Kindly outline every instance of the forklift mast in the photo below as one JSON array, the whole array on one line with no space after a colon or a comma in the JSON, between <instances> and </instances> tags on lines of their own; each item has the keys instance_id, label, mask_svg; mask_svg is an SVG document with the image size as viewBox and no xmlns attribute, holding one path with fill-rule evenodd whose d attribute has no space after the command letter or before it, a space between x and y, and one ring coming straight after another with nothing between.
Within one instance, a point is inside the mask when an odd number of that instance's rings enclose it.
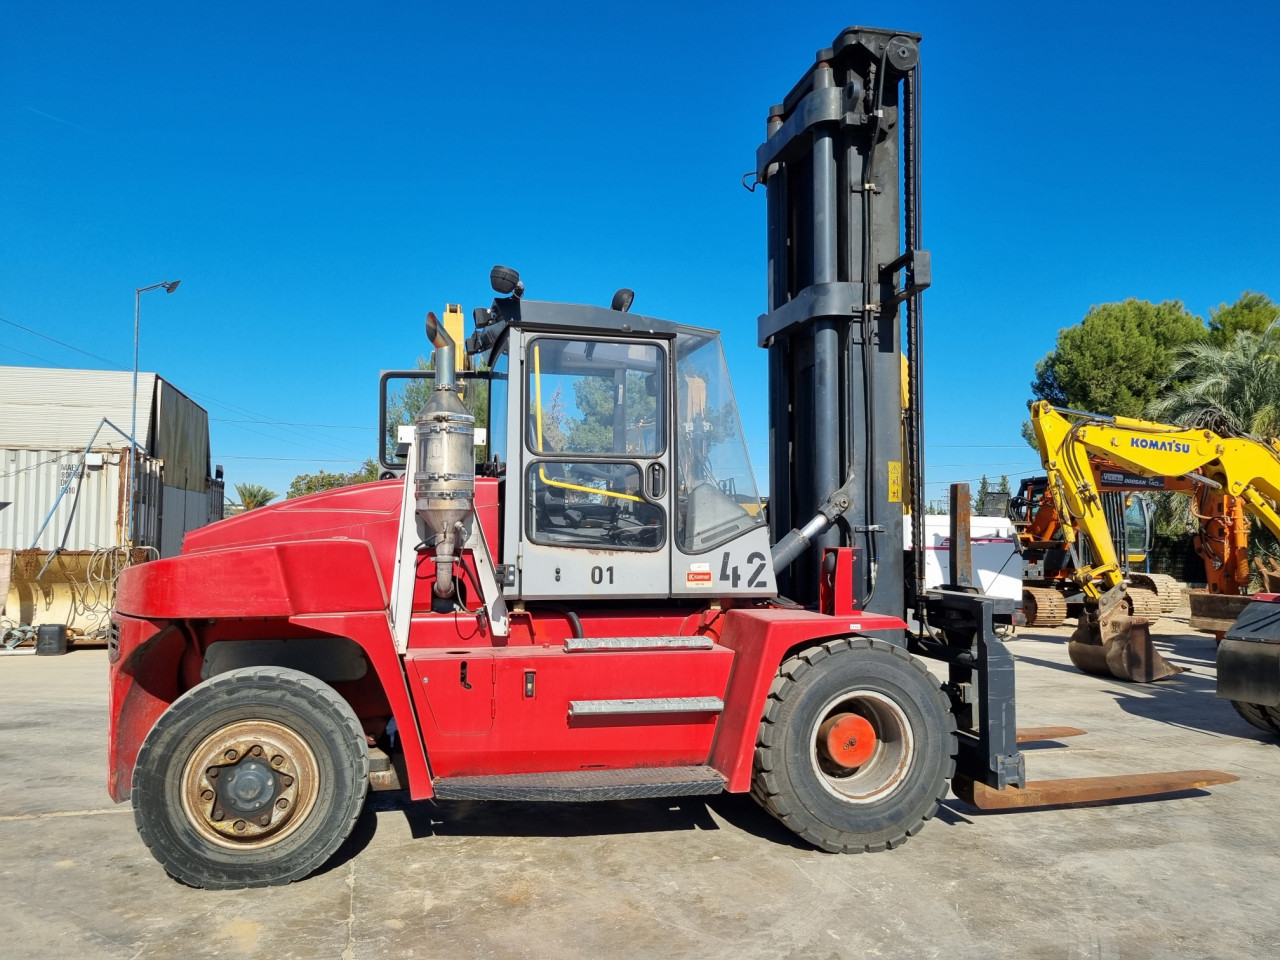
<instances>
[{"instance_id":1,"label":"forklift mast","mask_svg":"<svg viewBox=\"0 0 1280 960\"><path fill-rule=\"evenodd\" d=\"M839 547L855 548L855 598L861 608L898 617L923 589L923 557L916 551L911 570L904 570L902 527L905 507L922 501L920 373L920 293L929 283L929 254L919 249L919 35L852 26L839 34L781 103L769 109L766 142L757 150L756 178L767 190L768 312L759 318L758 342L769 351L770 409L770 522L775 543L810 519L833 491L853 479L851 503L837 523L813 539L816 546L779 574L779 592L803 604L816 602L823 551ZM909 371L904 425L902 347L905 338ZM897 308L906 301L905 332Z\"/></svg>"}]
</instances>

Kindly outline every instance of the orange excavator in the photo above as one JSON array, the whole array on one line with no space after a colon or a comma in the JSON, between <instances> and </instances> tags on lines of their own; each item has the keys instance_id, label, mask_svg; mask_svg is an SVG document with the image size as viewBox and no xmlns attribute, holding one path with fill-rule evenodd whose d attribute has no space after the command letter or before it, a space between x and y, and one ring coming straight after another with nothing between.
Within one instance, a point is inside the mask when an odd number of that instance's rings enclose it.
<instances>
[{"instance_id":1,"label":"orange excavator","mask_svg":"<svg viewBox=\"0 0 1280 960\"><path fill-rule=\"evenodd\" d=\"M1181 478L1143 477L1099 458L1088 458L1115 551L1130 586L1125 595L1128 614L1155 619L1178 608L1183 593L1176 578L1164 574L1140 572L1134 567L1146 560L1150 547L1154 505L1146 494L1169 490L1188 492L1192 484ZM1007 515L1015 527L1023 563L1023 610L1029 627L1059 627L1084 599L1074 577L1076 565L1047 476L1024 478L1016 495L1008 501ZM1086 564L1094 562L1088 540L1076 540L1076 548Z\"/></svg>"}]
</instances>

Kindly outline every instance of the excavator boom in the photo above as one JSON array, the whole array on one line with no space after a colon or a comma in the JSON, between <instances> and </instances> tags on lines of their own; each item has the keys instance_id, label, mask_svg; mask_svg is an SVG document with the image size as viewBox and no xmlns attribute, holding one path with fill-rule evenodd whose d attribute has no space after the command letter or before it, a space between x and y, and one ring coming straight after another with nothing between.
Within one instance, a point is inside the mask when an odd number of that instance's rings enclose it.
<instances>
[{"instance_id":1,"label":"excavator boom","mask_svg":"<svg viewBox=\"0 0 1280 960\"><path fill-rule=\"evenodd\" d=\"M1090 457L1102 457L1142 476L1186 477L1194 486L1203 532L1196 543L1206 558L1212 584L1215 570L1221 569L1217 584L1248 584L1246 545L1234 541L1247 534L1242 512L1246 509L1280 537L1280 455L1274 443L1123 417L1108 417L1058 409L1043 401L1032 406L1032 421L1048 476L1048 485L1068 543L1074 548L1083 535L1092 547L1093 563L1077 563L1075 577L1087 598L1086 609L1070 647L1073 662L1085 671L1145 682L1181 672L1162 658L1151 643L1146 618L1127 616L1122 602L1127 584L1111 538ZM1226 540L1230 564L1215 560L1212 544ZM1216 520L1223 530L1207 529Z\"/></svg>"}]
</instances>

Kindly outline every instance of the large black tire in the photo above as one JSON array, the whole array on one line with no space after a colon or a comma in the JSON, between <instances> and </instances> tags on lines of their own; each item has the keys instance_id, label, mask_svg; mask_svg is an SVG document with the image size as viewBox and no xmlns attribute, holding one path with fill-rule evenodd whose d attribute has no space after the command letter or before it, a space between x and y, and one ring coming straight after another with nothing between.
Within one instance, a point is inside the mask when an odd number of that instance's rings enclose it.
<instances>
[{"instance_id":1,"label":"large black tire","mask_svg":"<svg viewBox=\"0 0 1280 960\"><path fill-rule=\"evenodd\" d=\"M1270 734L1280 734L1280 707L1274 707L1238 701L1231 701L1232 705L1240 716L1252 725Z\"/></svg>"},{"instance_id":2,"label":"large black tire","mask_svg":"<svg viewBox=\"0 0 1280 960\"><path fill-rule=\"evenodd\" d=\"M351 832L368 788L369 756L361 725L351 708L331 687L310 675L286 668L259 665L223 673L187 691L168 708L145 738L138 757L132 786L136 825L144 841L169 874L188 885L210 889L234 889L285 884L308 875L327 861Z\"/></svg>"},{"instance_id":3,"label":"large black tire","mask_svg":"<svg viewBox=\"0 0 1280 960\"><path fill-rule=\"evenodd\" d=\"M752 794L758 802L794 832L821 849L833 852L875 852L897 847L920 830L945 797L954 770L956 747L955 722L939 683L922 664L897 647L884 641L855 638L833 641L805 650L782 664L772 685L758 736ZM875 733L875 752L855 769L833 765L819 744L818 729L826 722L855 713L869 722Z\"/></svg>"}]
</instances>

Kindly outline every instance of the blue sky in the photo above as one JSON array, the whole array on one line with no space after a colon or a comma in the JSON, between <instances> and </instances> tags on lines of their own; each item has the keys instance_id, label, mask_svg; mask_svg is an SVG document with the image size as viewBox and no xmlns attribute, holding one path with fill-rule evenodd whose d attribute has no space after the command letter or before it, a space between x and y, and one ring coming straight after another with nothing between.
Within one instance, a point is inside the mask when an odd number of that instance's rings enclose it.
<instances>
[{"instance_id":1,"label":"blue sky","mask_svg":"<svg viewBox=\"0 0 1280 960\"><path fill-rule=\"evenodd\" d=\"M375 451L377 374L427 352L421 324L427 309L488 304L488 268L498 262L520 269L531 297L606 304L619 285L636 289L635 311L722 329L761 486L767 485L765 363L753 335L765 302L763 193L742 190L768 113L840 29L855 22L923 33L923 232L934 261L934 287L925 295L927 472L933 497L951 480L1032 472L1038 461L1018 437L1034 363L1093 304L1130 297L1182 300L1199 315L1251 288L1280 297L1279 73L1273 65L1280 17L1269 4L1019 4L906 3L447 5L416 3L22 4L0 1L0 319L0 364L108 365L15 327L15 323L127 367L131 361L134 288L181 277L180 291L145 295L140 360L210 408L214 457L232 483L249 480L284 492L295 473L350 469Z\"/></svg>"}]
</instances>

